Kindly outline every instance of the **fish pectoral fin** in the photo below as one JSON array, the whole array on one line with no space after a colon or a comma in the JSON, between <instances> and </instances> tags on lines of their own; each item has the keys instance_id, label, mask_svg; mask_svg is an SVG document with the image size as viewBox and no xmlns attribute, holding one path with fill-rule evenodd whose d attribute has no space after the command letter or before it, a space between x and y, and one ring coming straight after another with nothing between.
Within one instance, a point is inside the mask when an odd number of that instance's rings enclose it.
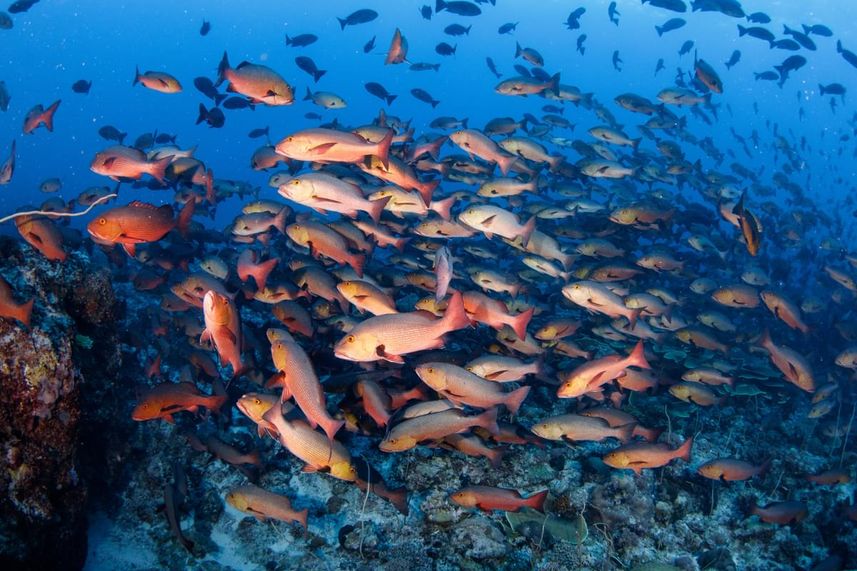
<instances>
[{"instance_id":1,"label":"fish pectoral fin","mask_svg":"<svg viewBox=\"0 0 857 571\"><path fill-rule=\"evenodd\" d=\"M405 363L401 356L386 353L384 345L379 345L376 349L376 354L380 357L388 361L399 364Z\"/></svg>"},{"instance_id":2,"label":"fish pectoral fin","mask_svg":"<svg viewBox=\"0 0 857 571\"><path fill-rule=\"evenodd\" d=\"M501 370L495 371L489 374L485 377L486 379L493 380L498 378L507 373L509 371L504 369L505 370Z\"/></svg>"},{"instance_id":3,"label":"fish pectoral fin","mask_svg":"<svg viewBox=\"0 0 857 571\"><path fill-rule=\"evenodd\" d=\"M488 227L490 227L490 226L496 218L496 215L491 215L480 222L481 225Z\"/></svg>"},{"instance_id":4,"label":"fish pectoral fin","mask_svg":"<svg viewBox=\"0 0 857 571\"><path fill-rule=\"evenodd\" d=\"M309 149L309 152L313 154L323 154L330 150L330 149L337 144L335 142L325 143L316 146Z\"/></svg>"},{"instance_id":5,"label":"fish pectoral fin","mask_svg":"<svg viewBox=\"0 0 857 571\"><path fill-rule=\"evenodd\" d=\"M593 299L592 298L588 298L587 301L589 304L595 307L603 307L603 305L597 302Z\"/></svg>"},{"instance_id":6,"label":"fish pectoral fin","mask_svg":"<svg viewBox=\"0 0 857 571\"><path fill-rule=\"evenodd\" d=\"M307 464L301 470L302 472L307 473L313 473L321 471L317 468Z\"/></svg>"},{"instance_id":7,"label":"fish pectoral fin","mask_svg":"<svg viewBox=\"0 0 857 571\"><path fill-rule=\"evenodd\" d=\"M224 335L233 345L237 345L237 338L235 334L226 326L222 326L217 330L218 335Z\"/></svg>"},{"instance_id":8,"label":"fish pectoral fin","mask_svg":"<svg viewBox=\"0 0 857 571\"><path fill-rule=\"evenodd\" d=\"M132 243L123 243L122 246L123 248L130 257L135 257L136 249L136 245Z\"/></svg>"},{"instance_id":9,"label":"fish pectoral fin","mask_svg":"<svg viewBox=\"0 0 857 571\"><path fill-rule=\"evenodd\" d=\"M265 97L275 97L278 95L275 91L271 90L268 90L266 93Z\"/></svg>"}]
</instances>

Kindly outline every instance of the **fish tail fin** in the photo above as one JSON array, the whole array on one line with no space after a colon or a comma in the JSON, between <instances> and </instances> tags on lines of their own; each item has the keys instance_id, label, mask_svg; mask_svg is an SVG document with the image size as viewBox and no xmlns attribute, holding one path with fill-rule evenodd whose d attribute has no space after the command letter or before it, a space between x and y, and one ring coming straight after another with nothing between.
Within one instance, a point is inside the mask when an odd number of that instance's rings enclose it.
<instances>
[{"instance_id":1,"label":"fish tail fin","mask_svg":"<svg viewBox=\"0 0 857 571\"><path fill-rule=\"evenodd\" d=\"M461 124L462 124L464 129L468 129L468 124L469 118L464 118L463 120L462 118Z\"/></svg>"},{"instance_id":2,"label":"fish tail fin","mask_svg":"<svg viewBox=\"0 0 857 571\"><path fill-rule=\"evenodd\" d=\"M519 43L517 41L516 43L515 58L519 57L521 55L522 51L522 49Z\"/></svg>"},{"instance_id":3,"label":"fish tail fin","mask_svg":"<svg viewBox=\"0 0 857 571\"><path fill-rule=\"evenodd\" d=\"M430 207L432 199L433 194L440 182L440 178L432 181L427 182L423 182L419 184L418 191L422 199L425 206Z\"/></svg>"},{"instance_id":4,"label":"fish tail fin","mask_svg":"<svg viewBox=\"0 0 857 571\"><path fill-rule=\"evenodd\" d=\"M503 176L506 176L513 164L516 162L517 158L515 155L502 155L497 158L497 163L500 169Z\"/></svg>"},{"instance_id":5,"label":"fish tail fin","mask_svg":"<svg viewBox=\"0 0 857 571\"><path fill-rule=\"evenodd\" d=\"M225 74L230 68L227 52L225 50L222 58L218 66L218 79L214 86L218 86L226 80Z\"/></svg>"},{"instance_id":6,"label":"fish tail fin","mask_svg":"<svg viewBox=\"0 0 857 571\"><path fill-rule=\"evenodd\" d=\"M377 145L376 154L386 170L389 166L389 151L393 140L394 132L392 129L388 129L388 130L384 137Z\"/></svg>"},{"instance_id":7,"label":"fish tail fin","mask_svg":"<svg viewBox=\"0 0 857 571\"><path fill-rule=\"evenodd\" d=\"M57 100L46 109L44 113L43 118L45 125L49 132L53 132L53 123L54 115L62 100Z\"/></svg>"},{"instance_id":8,"label":"fish tail fin","mask_svg":"<svg viewBox=\"0 0 857 571\"><path fill-rule=\"evenodd\" d=\"M656 32L657 32L659 37L662 37L663 33L663 28L660 26L655 25L657 26L655 26ZM740 26L739 27L740 29Z\"/></svg>"},{"instance_id":9,"label":"fish tail fin","mask_svg":"<svg viewBox=\"0 0 857 571\"><path fill-rule=\"evenodd\" d=\"M213 412L218 412L226 402L228 397L225 395L214 395L206 398L206 408Z\"/></svg>"},{"instance_id":10,"label":"fish tail fin","mask_svg":"<svg viewBox=\"0 0 857 571\"><path fill-rule=\"evenodd\" d=\"M441 102L438 100L434 100L434 99L430 101L430 102L432 109L436 108L436 106Z\"/></svg>"},{"instance_id":11,"label":"fish tail fin","mask_svg":"<svg viewBox=\"0 0 857 571\"><path fill-rule=\"evenodd\" d=\"M371 202L371 206L369 212L371 219L377 224L380 220L382 213L386 206L392 198L392 196L386 196L382 198Z\"/></svg>"},{"instance_id":12,"label":"fish tail fin","mask_svg":"<svg viewBox=\"0 0 857 571\"><path fill-rule=\"evenodd\" d=\"M836 51L841 54L844 51L842 45L841 40L837 40L836 45Z\"/></svg>"},{"instance_id":13,"label":"fish tail fin","mask_svg":"<svg viewBox=\"0 0 857 571\"><path fill-rule=\"evenodd\" d=\"M462 295L460 291L455 291L450 300L446 311L441 320L441 326L444 331L451 331L465 328L471 324L466 314Z\"/></svg>"},{"instance_id":14,"label":"fish tail fin","mask_svg":"<svg viewBox=\"0 0 857 571\"><path fill-rule=\"evenodd\" d=\"M205 183L206 199L212 206L216 206L216 197L215 192L213 187L214 179L214 175L213 170L209 168L206 174Z\"/></svg>"},{"instance_id":15,"label":"fish tail fin","mask_svg":"<svg viewBox=\"0 0 857 571\"><path fill-rule=\"evenodd\" d=\"M504 403L505 405L513 415L517 414L520 407L530 392L531 386L523 386L507 394Z\"/></svg>"},{"instance_id":16,"label":"fish tail fin","mask_svg":"<svg viewBox=\"0 0 857 571\"><path fill-rule=\"evenodd\" d=\"M318 70L313 74L314 82L316 82L317 83L320 78L324 76L327 72L326 70Z\"/></svg>"},{"instance_id":17,"label":"fish tail fin","mask_svg":"<svg viewBox=\"0 0 857 571\"><path fill-rule=\"evenodd\" d=\"M344 30L347 25L347 23L346 19L341 18L337 18L338 21L341 27L341 30L345 31Z\"/></svg>"},{"instance_id":18,"label":"fish tail fin","mask_svg":"<svg viewBox=\"0 0 857 571\"><path fill-rule=\"evenodd\" d=\"M529 218L529 220L523 225L521 233L522 241L522 245L525 249L528 245L530 240L533 233L536 229L536 216L534 215Z\"/></svg>"},{"instance_id":19,"label":"fish tail fin","mask_svg":"<svg viewBox=\"0 0 857 571\"><path fill-rule=\"evenodd\" d=\"M769 331L767 328L765 328L757 341L757 345L761 347L769 350L769 347L773 345L772 339L771 339Z\"/></svg>"},{"instance_id":20,"label":"fish tail fin","mask_svg":"<svg viewBox=\"0 0 857 571\"><path fill-rule=\"evenodd\" d=\"M499 426L497 423L498 411L498 407L495 406L481 414L477 417L478 425L486 429L492 434L499 434L500 430Z\"/></svg>"},{"instance_id":21,"label":"fish tail fin","mask_svg":"<svg viewBox=\"0 0 857 571\"><path fill-rule=\"evenodd\" d=\"M30 328L30 322L32 313L32 309L34 304L35 299L30 299L30 300L19 306L15 309L16 314L16 318L23 323L26 327Z\"/></svg>"},{"instance_id":22,"label":"fish tail fin","mask_svg":"<svg viewBox=\"0 0 857 571\"><path fill-rule=\"evenodd\" d=\"M285 230L288 212L288 207L283 207L276 215L273 221L273 225L281 234L285 234Z\"/></svg>"},{"instance_id":23,"label":"fish tail fin","mask_svg":"<svg viewBox=\"0 0 857 571\"><path fill-rule=\"evenodd\" d=\"M691 449L693 441L693 437L689 437L676 451L676 458L680 458L687 462L690 462L691 453Z\"/></svg>"},{"instance_id":24,"label":"fish tail fin","mask_svg":"<svg viewBox=\"0 0 857 571\"><path fill-rule=\"evenodd\" d=\"M265 288L267 280L270 274L277 266L280 260L279 258L272 258L255 266L255 271L253 275L259 290L263 290Z\"/></svg>"},{"instance_id":25,"label":"fish tail fin","mask_svg":"<svg viewBox=\"0 0 857 571\"><path fill-rule=\"evenodd\" d=\"M295 513L295 520L303 526L306 531L308 528L307 522L308 514L308 507L298 512Z\"/></svg>"},{"instance_id":26,"label":"fish tail fin","mask_svg":"<svg viewBox=\"0 0 857 571\"><path fill-rule=\"evenodd\" d=\"M187 237L190 222L195 211L196 201L192 199L187 201L178 216L177 223L177 227L182 237Z\"/></svg>"},{"instance_id":27,"label":"fish tail fin","mask_svg":"<svg viewBox=\"0 0 857 571\"><path fill-rule=\"evenodd\" d=\"M739 34L739 37L742 37L747 34L747 28L739 24L737 26Z\"/></svg>"},{"instance_id":28,"label":"fish tail fin","mask_svg":"<svg viewBox=\"0 0 857 571\"><path fill-rule=\"evenodd\" d=\"M452 196L442 200L430 202L429 208L437 213L444 220L450 220L452 207L456 201L456 196Z\"/></svg>"},{"instance_id":29,"label":"fish tail fin","mask_svg":"<svg viewBox=\"0 0 857 571\"><path fill-rule=\"evenodd\" d=\"M337 432L344 426L345 422L341 420L336 420L332 418L326 418L319 422L328 437L329 441L332 443Z\"/></svg>"},{"instance_id":30,"label":"fish tail fin","mask_svg":"<svg viewBox=\"0 0 857 571\"><path fill-rule=\"evenodd\" d=\"M409 237L400 237L395 241L394 246L399 252L403 252L406 245L412 239Z\"/></svg>"},{"instance_id":31,"label":"fish tail fin","mask_svg":"<svg viewBox=\"0 0 857 571\"><path fill-rule=\"evenodd\" d=\"M496 469L500 467L503 458L508 449L509 448L505 446L501 446L493 449L486 453L492 467Z\"/></svg>"},{"instance_id":32,"label":"fish tail fin","mask_svg":"<svg viewBox=\"0 0 857 571\"><path fill-rule=\"evenodd\" d=\"M527 327L533 316L535 308L531 307L512 318L510 325L520 340L525 340L527 333Z\"/></svg>"},{"instance_id":33,"label":"fish tail fin","mask_svg":"<svg viewBox=\"0 0 857 571\"><path fill-rule=\"evenodd\" d=\"M536 510L540 512L544 512L544 504L548 494L549 490L546 489L539 492L535 493L528 497L525 501L525 505Z\"/></svg>"},{"instance_id":34,"label":"fish tail fin","mask_svg":"<svg viewBox=\"0 0 857 571\"><path fill-rule=\"evenodd\" d=\"M308 86L306 88L306 94L303 98L303 100L311 100L312 98L312 93Z\"/></svg>"},{"instance_id":35,"label":"fish tail fin","mask_svg":"<svg viewBox=\"0 0 857 571\"><path fill-rule=\"evenodd\" d=\"M348 261L349 265L353 268L358 277L363 277L363 270L366 260L366 256L363 254L355 254L350 256Z\"/></svg>"},{"instance_id":36,"label":"fish tail fin","mask_svg":"<svg viewBox=\"0 0 857 571\"><path fill-rule=\"evenodd\" d=\"M823 85L821 84L819 84L819 91L821 96L824 96L825 94L825 89Z\"/></svg>"},{"instance_id":37,"label":"fish tail fin","mask_svg":"<svg viewBox=\"0 0 857 571\"><path fill-rule=\"evenodd\" d=\"M639 340L630 354L627 360L627 365L634 366L645 369L651 369L650 365L646 359L643 341Z\"/></svg>"},{"instance_id":38,"label":"fish tail fin","mask_svg":"<svg viewBox=\"0 0 857 571\"><path fill-rule=\"evenodd\" d=\"M224 94L218 93L214 96L215 106L220 106L220 105L224 100L228 98L228 94Z\"/></svg>"},{"instance_id":39,"label":"fish tail fin","mask_svg":"<svg viewBox=\"0 0 857 571\"><path fill-rule=\"evenodd\" d=\"M552 76L545 89L545 91L551 91L554 95L559 96L560 74L559 72Z\"/></svg>"},{"instance_id":40,"label":"fish tail fin","mask_svg":"<svg viewBox=\"0 0 857 571\"><path fill-rule=\"evenodd\" d=\"M617 431L617 439L623 444L630 442L633 436L635 425L637 424L632 422L618 428Z\"/></svg>"},{"instance_id":41,"label":"fish tail fin","mask_svg":"<svg viewBox=\"0 0 857 571\"><path fill-rule=\"evenodd\" d=\"M141 76L138 66L135 66L135 75L132 83L132 87L138 84Z\"/></svg>"},{"instance_id":42,"label":"fish tail fin","mask_svg":"<svg viewBox=\"0 0 857 571\"><path fill-rule=\"evenodd\" d=\"M173 155L168 155L149 164L150 165L148 171L150 175L163 185L165 182L166 170L173 160Z\"/></svg>"},{"instance_id":43,"label":"fish tail fin","mask_svg":"<svg viewBox=\"0 0 857 571\"><path fill-rule=\"evenodd\" d=\"M208 112L204 105L201 102L199 105L198 116L195 123L197 125L205 121L207 117Z\"/></svg>"},{"instance_id":44,"label":"fish tail fin","mask_svg":"<svg viewBox=\"0 0 857 571\"><path fill-rule=\"evenodd\" d=\"M440 148L441 148L448 138L448 136L444 135L437 138L428 148L428 152L432 159L437 160L440 152Z\"/></svg>"},{"instance_id":45,"label":"fish tail fin","mask_svg":"<svg viewBox=\"0 0 857 571\"><path fill-rule=\"evenodd\" d=\"M636 327L636 324L642 312L642 308L637 308L632 311L629 317L629 325L631 331Z\"/></svg>"},{"instance_id":46,"label":"fish tail fin","mask_svg":"<svg viewBox=\"0 0 857 571\"><path fill-rule=\"evenodd\" d=\"M436 0L435 9L435 13L436 13L443 10L447 8L447 2L444 0Z\"/></svg>"}]
</instances>

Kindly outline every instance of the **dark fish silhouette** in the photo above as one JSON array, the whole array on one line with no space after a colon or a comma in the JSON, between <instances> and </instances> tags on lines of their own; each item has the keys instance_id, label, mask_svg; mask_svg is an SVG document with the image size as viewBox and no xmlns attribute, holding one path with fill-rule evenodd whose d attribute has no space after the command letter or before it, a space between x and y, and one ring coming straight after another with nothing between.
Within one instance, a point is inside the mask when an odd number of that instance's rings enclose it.
<instances>
[{"instance_id":1,"label":"dark fish silhouette","mask_svg":"<svg viewBox=\"0 0 857 571\"><path fill-rule=\"evenodd\" d=\"M83 94L88 94L90 90L92 85L92 81L78 80L72 86L72 91L76 93Z\"/></svg>"}]
</instances>

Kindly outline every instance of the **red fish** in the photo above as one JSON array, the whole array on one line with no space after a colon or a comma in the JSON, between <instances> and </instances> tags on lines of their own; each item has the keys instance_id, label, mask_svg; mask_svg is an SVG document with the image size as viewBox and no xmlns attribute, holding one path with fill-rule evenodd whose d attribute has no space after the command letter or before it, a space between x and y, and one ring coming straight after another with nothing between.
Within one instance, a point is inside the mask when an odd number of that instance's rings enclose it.
<instances>
[{"instance_id":1,"label":"red fish","mask_svg":"<svg viewBox=\"0 0 857 571\"><path fill-rule=\"evenodd\" d=\"M484 511L491 511L496 510L516 512L525 506L540 511L544 511L544 503L549 490L540 491L525 498L516 490L485 486L469 486L451 494L450 499L455 503L464 507L476 507Z\"/></svg>"},{"instance_id":2,"label":"red fish","mask_svg":"<svg viewBox=\"0 0 857 571\"><path fill-rule=\"evenodd\" d=\"M34 302L34 298L22 304L19 304L15 302L11 286L0 276L0 317L11 319L16 319L29 328L32 309Z\"/></svg>"},{"instance_id":3,"label":"red fish","mask_svg":"<svg viewBox=\"0 0 857 571\"><path fill-rule=\"evenodd\" d=\"M201 394L194 384L185 382L181 383L166 382L156 386L142 397L132 413L132 419L138 421L163 419L170 423L174 423L173 414L182 411L197 412L201 407L216 412L226 401L227 396L208 396Z\"/></svg>"},{"instance_id":4,"label":"red fish","mask_svg":"<svg viewBox=\"0 0 857 571\"><path fill-rule=\"evenodd\" d=\"M43 124L49 132L53 132L53 121L54 115L62 100L58 100L45 109L40 103L30 110L25 117L23 128L23 134L30 134Z\"/></svg>"}]
</instances>

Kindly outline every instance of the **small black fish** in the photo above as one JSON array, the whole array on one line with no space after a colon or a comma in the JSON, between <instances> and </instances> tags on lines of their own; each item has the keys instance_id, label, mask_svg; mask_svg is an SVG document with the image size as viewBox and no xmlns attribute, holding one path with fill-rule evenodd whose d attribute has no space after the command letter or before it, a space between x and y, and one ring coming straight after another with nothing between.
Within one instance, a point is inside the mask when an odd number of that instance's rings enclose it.
<instances>
[{"instance_id":1,"label":"small black fish","mask_svg":"<svg viewBox=\"0 0 857 571\"><path fill-rule=\"evenodd\" d=\"M681 28L686 25L686 21L682 18L671 18L665 22L660 26L655 26L656 32L658 33L659 37L668 32Z\"/></svg>"},{"instance_id":2,"label":"small black fish","mask_svg":"<svg viewBox=\"0 0 857 571\"><path fill-rule=\"evenodd\" d=\"M245 98L238 96L233 96L228 98L223 101L223 107L227 109L233 110L244 109L249 108L255 110L255 105Z\"/></svg>"},{"instance_id":3,"label":"small black fish","mask_svg":"<svg viewBox=\"0 0 857 571\"><path fill-rule=\"evenodd\" d=\"M683 0L648 0L648 2L651 6L665 9L677 12L683 13L687 11L687 7ZM647 0L643 0L642 3L645 4Z\"/></svg>"},{"instance_id":4,"label":"small black fish","mask_svg":"<svg viewBox=\"0 0 857 571\"><path fill-rule=\"evenodd\" d=\"M113 126L108 125L108 126L101 127L98 131L99 135L106 140L115 141L121 144L128 133L123 133Z\"/></svg>"},{"instance_id":5,"label":"small black fish","mask_svg":"<svg viewBox=\"0 0 857 571\"><path fill-rule=\"evenodd\" d=\"M212 128L219 128L223 126L225 122L225 116L222 110L217 107L207 110L203 104L199 104L199 114L195 124L199 124L205 122Z\"/></svg>"},{"instance_id":6,"label":"small black fish","mask_svg":"<svg viewBox=\"0 0 857 571\"><path fill-rule=\"evenodd\" d=\"M767 80L765 81L775 80L779 79L779 75L773 71L766 71L759 73L754 73L755 80Z\"/></svg>"},{"instance_id":7,"label":"small black fish","mask_svg":"<svg viewBox=\"0 0 857 571\"><path fill-rule=\"evenodd\" d=\"M806 35L812 34L824 37L832 37L833 33L827 26L817 24L812 26L802 25L804 32Z\"/></svg>"},{"instance_id":8,"label":"small black fish","mask_svg":"<svg viewBox=\"0 0 857 571\"><path fill-rule=\"evenodd\" d=\"M300 69L313 77L316 83L320 78L326 74L326 70L322 70L318 69L315 63L311 58L304 56L295 57L295 63Z\"/></svg>"},{"instance_id":9,"label":"small black fish","mask_svg":"<svg viewBox=\"0 0 857 571\"><path fill-rule=\"evenodd\" d=\"M800 45L796 41L789 39L783 39L772 42L770 48L783 49L790 51L796 51L800 49Z\"/></svg>"},{"instance_id":10,"label":"small black fish","mask_svg":"<svg viewBox=\"0 0 857 571\"><path fill-rule=\"evenodd\" d=\"M198 77L193 80L194 85L202 94L211 99L214 100L216 105L219 105L221 101L228 96L224 94L220 94L212 81L206 77Z\"/></svg>"},{"instance_id":11,"label":"small black fish","mask_svg":"<svg viewBox=\"0 0 857 571\"><path fill-rule=\"evenodd\" d=\"M665 69L664 59L661 58L657 61L656 68L654 73L656 76L658 72L664 69Z\"/></svg>"},{"instance_id":12,"label":"small black fish","mask_svg":"<svg viewBox=\"0 0 857 571\"><path fill-rule=\"evenodd\" d=\"M749 22L763 24L770 23L771 19L768 15L762 12L756 12L747 16L747 19Z\"/></svg>"},{"instance_id":13,"label":"small black fish","mask_svg":"<svg viewBox=\"0 0 857 571\"><path fill-rule=\"evenodd\" d=\"M314 120L319 120L323 119L321 115L315 112L309 112L304 115L305 119Z\"/></svg>"},{"instance_id":14,"label":"small black fish","mask_svg":"<svg viewBox=\"0 0 857 571\"><path fill-rule=\"evenodd\" d=\"M568 30L574 30L580 28L580 24L579 19L587 10L583 7L579 7L570 13L565 23Z\"/></svg>"},{"instance_id":15,"label":"small black fish","mask_svg":"<svg viewBox=\"0 0 857 571\"><path fill-rule=\"evenodd\" d=\"M525 77L531 77L532 75L529 69L524 66L520 64L515 64L513 67L520 76Z\"/></svg>"},{"instance_id":16,"label":"small black fish","mask_svg":"<svg viewBox=\"0 0 857 571\"><path fill-rule=\"evenodd\" d=\"M11 14L22 13L28 11L32 6L36 4L39 0L18 0L9 5L8 12Z\"/></svg>"},{"instance_id":17,"label":"small black fish","mask_svg":"<svg viewBox=\"0 0 857 571\"><path fill-rule=\"evenodd\" d=\"M617 9L617 3L613 0L608 7L608 17L611 22L618 26L619 24L619 16L621 16Z\"/></svg>"},{"instance_id":18,"label":"small black fish","mask_svg":"<svg viewBox=\"0 0 857 571\"><path fill-rule=\"evenodd\" d=\"M425 20L431 20L432 16L432 10L430 6L428 5L423 5L420 9L420 13Z\"/></svg>"},{"instance_id":19,"label":"small black fish","mask_svg":"<svg viewBox=\"0 0 857 571\"><path fill-rule=\"evenodd\" d=\"M145 133L137 137L135 141L133 146L141 150L144 150L153 146L155 141L156 133Z\"/></svg>"},{"instance_id":20,"label":"small black fish","mask_svg":"<svg viewBox=\"0 0 857 571\"><path fill-rule=\"evenodd\" d=\"M494 62L492 58L490 57L486 57L486 64L490 71L498 78L502 77L502 74L498 71Z\"/></svg>"},{"instance_id":21,"label":"small black fish","mask_svg":"<svg viewBox=\"0 0 857 571\"><path fill-rule=\"evenodd\" d=\"M505 23L498 28L498 34L511 34L511 32L516 30L517 23Z\"/></svg>"},{"instance_id":22,"label":"small black fish","mask_svg":"<svg viewBox=\"0 0 857 571\"><path fill-rule=\"evenodd\" d=\"M376 97L385 101L389 106L398 96L390 94L381 84L375 82L370 82L365 84L365 88L368 92Z\"/></svg>"},{"instance_id":23,"label":"small black fish","mask_svg":"<svg viewBox=\"0 0 857 571\"><path fill-rule=\"evenodd\" d=\"M7 30L12 29L13 25L13 21L11 17L6 12L0 11L0 29Z\"/></svg>"},{"instance_id":24,"label":"small black fish","mask_svg":"<svg viewBox=\"0 0 857 571\"><path fill-rule=\"evenodd\" d=\"M806 34L802 32L795 30L790 29L788 26L784 25L784 34L792 36L793 39L803 47L808 50L813 51L817 49L816 45L812 39Z\"/></svg>"},{"instance_id":25,"label":"small black fish","mask_svg":"<svg viewBox=\"0 0 857 571\"><path fill-rule=\"evenodd\" d=\"M373 21L378 17L378 13L376 11L369 9L361 9L352 13L345 18L337 18L343 31L348 26L352 26L367 23Z\"/></svg>"},{"instance_id":26,"label":"small black fish","mask_svg":"<svg viewBox=\"0 0 857 571\"><path fill-rule=\"evenodd\" d=\"M72 86L72 91L76 93L83 94L88 94L92 85L92 81L78 80Z\"/></svg>"},{"instance_id":27,"label":"small black fish","mask_svg":"<svg viewBox=\"0 0 857 571\"><path fill-rule=\"evenodd\" d=\"M447 26L443 31L448 35L454 36L469 35L469 32L472 26L468 26L466 27L459 24L452 24Z\"/></svg>"},{"instance_id":28,"label":"small black fish","mask_svg":"<svg viewBox=\"0 0 857 571\"><path fill-rule=\"evenodd\" d=\"M300 34L291 38L287 33L286 38L286 45L294 47L305 47L310 45L314 43L318 40L318 36L311 34Z\"/></svg>"},{"instance_id":29,"label":"small black fish","mask_svg":"<svg viewBox=\"0 0 857 571\"><path fill-rule=\"evenodd\" d=\"M819 89L820 95L824 96L825 94L838 95L844 95L846 92L846 88L842 84L836 83L833 83L826 85L819 84Z\"/></svg>"},{"instance_id":30,"label":"small black fish","mask_svg":"<svg viewBox=\"0 0 857 571\"><path fill-rule=\"evenodd\" d=\"M447 12L462 16L477 16L482 13L481 9L475 4L461 0L453 0L449 1L441 0L436 0L435 12L438 13L445 10Z\"/></svg>"},{"instance_id":31,"label":"small black fish","mask_svg":"<svg viewBox=\"0 0 857 571\"><path fill-rule=\"evenodd\" d=\"M725 62L725 66L729 69L739 62L741 57L741 52L738 50L734 50L729 60Z\"/></svg>"},{"instance_id":32,"label":"small black fish","mask_svg":"<svg viewBox=\"0 0 857 571\"><path fill-rule=\"evenodd\" d=\"M177 135L173 135L166 133L159 133L155 138L155 143L160 144L175 143L176 141Z\"/></svg>"},{"instance_id":33,"label":"small black fish","mask_svg":"<svg viewBox=\"0 0 857 571\"><path fill-rule=\"evenodd\" d=\"M206 36L209 32L211 30L211 26L210 22L209 22L205 20L204 19L199 32L201 36Z\"/></svg>"},{"instance_id":34,"label":"small black fish","mask_svg":"<svg viewBox=\"0 0 857 571\"><path fill-rule=\"evenodd\" d=\"M457 46L453 46L445 42L440 42L442 43L437 44L435 48L436 53L443 56L447 56L454 55L456 51Z\"/></svg>"},{"instance_id":35,"label":"small black fish","mask_svg":"<svg viewBox=\"0 0 857 571\"><path fill-rule=\"evenodd\" d=\"M614 69L621 72L622 70L619 64L624 63L620 56L619 51L615 49L612 56L612 64Z\"/></svg>"},{"instance_id":36,"label":"small black fish","mask_svg":"<svg viewBox=\"0 0 857 571\"><path fill-rule=\"evenodd\" d=\"M434 109L441 101L436 100L426 91L419 88L415 88L411 90L411 94L417 99L423 102L430 104Z\"/></svg>"},{"instance_id":37,"label":"small black fish","mask_svg":"<svg viewBox=\"0 0 857 571\"><path fill-rule=\"evenodd\" d=\"M584 43L587 38L587 34L581 34L577 39L576 46L577 50L581 55L585 55L585 48Z\"/></svg>"},{"instance_id":38,"label":"small black fish","mask_svg":"<svg viewBox=\"0 0 857 571\"><path fill-rule=\"evenodd\" d=\"M410 65L409 69L412 71L430 71L428 70L438 71L441 64L433 64L422 62L417 62Z\"/></svg>"},{"instance_id":39,"label":"small black fish","mask_svg":"<svg viewBox=\"0 0 857 571\"><path fill-rule=\"evenodd\" d=\"M368 53L372 51L374 49L376 37L374 36L364 45L363 50L364 53Z\"/></svg>"},{"instance_id":40,"label":"small black fish","mask_svg":"<svg viewBox=\"0 0 857 571\"><path fill-rule=\"evenodd\" d=\"M269 125L264 128L257 128L250 131L248 135L249 137L254 139L264 136L266 137L269 136Z\"/></svg>"}]
</instances>

